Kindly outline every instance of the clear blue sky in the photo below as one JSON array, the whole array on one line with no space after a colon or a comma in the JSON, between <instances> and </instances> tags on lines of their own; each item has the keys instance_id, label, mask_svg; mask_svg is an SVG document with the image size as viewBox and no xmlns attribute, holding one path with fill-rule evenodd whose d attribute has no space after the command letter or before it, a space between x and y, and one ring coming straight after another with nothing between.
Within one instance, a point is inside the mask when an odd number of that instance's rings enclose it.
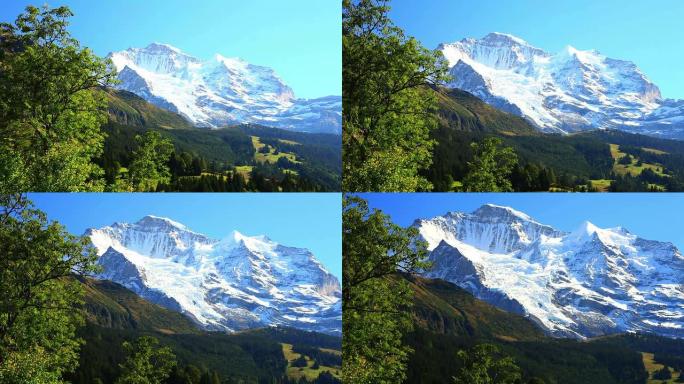
<instances>
[{"instance_id":1,"label":"clear blue sky","mask_svg":"<svg viewBox=\"0 0 684 384\"><path fill-rule=\"evenodd\" d=\"M391 0L392 9L390 15L397 25L405 29L406 33L421 40L426 47L433 49L441 42L453 42L466 37L480 38L490 32L510 33L524 39L533 45L553 53L558 52L569 44L581 50L595 49L610 57L633 61L655 83L659 86L664 97L684 99L684 40L682 36L684 13L684 0L658 0L642 1L620 0L439 0Z\"/></svg>"},{"instance_id":2,"label":"clear blue sky","mask_svg":"<svg viewBox=\"0 0 684 384\"><path fill-rule=\"evenodd\" d=\"M671 242L684 252L684 193L615 193L593 194L551 193L431 193L397 194L358 194L368 200L371 207L380 209L391 216L394 222L403 226L410 226L416 218L431 218L451 211L472 212L482 205L488 203L512 207L527 214L539 222L564 231L571 231L579 227L582 222L587 220L602 228L622 226L634 234L646 239Z\"/></svg>"},{"instance_id":3,"label":"clear blue sky","mask_svg":"<svg viewBox=\"0 0 684 384\"><path fill-rule=\"evenodd\" d=\"M149 214L170 218L184 224L192 230L217 239L227 236L234 229L246 235L266 235L273 240L288 246L302 247L311 250L330 272L341 279L341 195L337 193L225 193L221 194L205 193L75 193L38 193L28 195L37 207L47 213L49 219L60 221L72 234L81 235L87 228L98 228L118 222L134 222Z\"/></svg>"},{"instance_id":4,"label":"clear blue sky","mask_svg":"<svg viewBox=\"0 0 684 384\"><path fill-rule=\"evenodd\" d=\"M251 63L272 67L293 89L297 97L310 98L331 95L341 95L341 0L296 0L292 1L272 0L197 0L51 0L46 2L51 6L68 5L76 15L72 19L70 31L84 45L90 47L99 55L132 47L143 47L152 42L169 43L198 58L207 59L218 53L228 57L240 57ZM13 21L26 5L43 5L46 0L2 0L0 7L0 21Z\"/></svg>"}]
</instances>

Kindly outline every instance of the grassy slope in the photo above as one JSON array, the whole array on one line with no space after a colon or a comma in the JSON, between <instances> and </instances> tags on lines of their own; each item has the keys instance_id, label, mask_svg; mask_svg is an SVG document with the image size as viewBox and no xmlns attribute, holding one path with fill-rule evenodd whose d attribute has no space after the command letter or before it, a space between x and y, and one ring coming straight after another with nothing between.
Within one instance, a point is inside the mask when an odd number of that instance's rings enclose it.
<instances>
[{"instance_id":1,"label":"grassy slope","mask_svg":"<svg viewBox=\"0 0 684 384\"><path fill-rule=\"evenodd\" d=\"M325 371L329 372L335 377L339 378L341 373L341 367L335 367L320 365L318 369L313 369L314 362L310 357L305 355L305 359L307 360L307 367L296 367L292 366L292 362L301 357L302 355L293 351L292 348L293 348L292 344L285 343L281 343L285 359L288 361L287 371L287 375L289 378L298 380L302 377L310 381L312 381L317 378L320 373ZM320 349L325 351L327 349L321 348ZM338 353L341 351L333 351Z\"/></svg>"},{"instance_id":2,"label":"grassy slope","mask_svg":"<svg viewBox=\"0 0 684 384\"><path fill-rule=\"evenodd\" d=\"M109 89L102 92L105 96L109 104L109 108L110 118L123 125L156 127L168 129L185 129L192 128L192 124L188 120L177 114L155 106L133 93L126 91Z\"/></svg>"},{"instance_id":3,"label":"grassy slope","mask_svg":"<svg viewBox=\"0 0 684 384\"><path fill-rule=\"evenodd\" d=\"M88 278L79 278L85 289L86 295L85 306L88 323L109 328L124 329L134 329L142 331L153 331L167 334L186 333L200 333L196 325L187 317L179 313L149 302L122 286L110 281L96 280Z\"/></svg>"},{"instance_id":4,"label":"grassy slope","mask_svg":"<svg viewBox=\"0 0 684 384\"><path fill-rule=\"evenodd\" d=\"M642 354L644 365L649 375L648 384L665 384L676 383L676 380L680 377L680 372L676 371L670 367L668 368L672 375L672 379L668 380L656 380L652 378L653 374L657 371L662 369L665 366L654 361L654 353L643 352Z\"/></svg>"},{"instance_id":5,"label":"grassy slope","mask_svg":"<svg viewBox=\"0 0 684 384\"><path fill-rule=\"evenodd\" d=\"M422 328L433 332L442 333L514 340L538 340L544 338L544 333L531 321L521 316L504 311L475 298L469 293L451 283L441 280L429 279L413 276L405 276L415 294L413 311L416 324Z\"/></svg>"},{"instance_id":6,"label":"grassy slope","mask_svg":"<svg viewBox=\"0 0 684 384\"><path fill-rule=\"evenodd\" d=\"M107 90L102 92L109 102L109 112L110 118L104 129L108 136L105 146L105 157L116 159L124 165L135 148L134 136L149 130L156 130L171 140L178 151L185 151L202 157L208 162L241 166L240 172L248 178L252 161L260 162L269 161L274 163L281 157L286 157L294 163L305 168L301 171L286 170L294 174L301 174L316 182L336 190L341 178L341 137L337 135L304 133L253 125L241 125L215 129L194 128L186 119L177 114L152 105L136 95L127 91ZM256 137L260 146L262 140L269 139L277 141L281 154L276 155L274 146L269 146L271 150L269 154L259 154L256 150L252 137Z\"/></svg>"}]
</instances>

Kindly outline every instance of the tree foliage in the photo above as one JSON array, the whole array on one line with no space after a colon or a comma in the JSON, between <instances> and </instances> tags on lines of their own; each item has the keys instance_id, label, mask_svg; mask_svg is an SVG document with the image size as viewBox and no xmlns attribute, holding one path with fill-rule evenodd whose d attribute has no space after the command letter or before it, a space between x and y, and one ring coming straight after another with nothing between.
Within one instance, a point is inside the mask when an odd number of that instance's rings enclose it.
<instances>
[{"instance_id":1,"label":"tree foliage","mask_svg":"<svg viewBox=\"0 0 684 384\"><path fill-rule=\"evenodd\" d=\"M160 347L158 339L150 336L142 336L133 343L127 342L122 343L127 355L125 362L121 364L122 374L116 382L116 384L161 384L168 378L173 368L176 364L175 356L169 347Z\"/></svg>"},{"instance_id":2,"label":"tree foliage","mask_svg":"<svg viewBox=\"0 0 684 384\"><path fill-rule=\"evenodd\" d=\"M115 189L135 191L142 192L155 191L160 184L168 184L171 179L171 173L168 164L171 155L174 151L174 147L170 140L161 136L161 134L155 131L149 131L142 135L138 135L135 137L138 147L133 153L131 162L128 171L128 175L118 180Z\"/></svg>"},{"instance_id":3,"label":"tree foliage","mask_svg":"<svg viewBox=\"0 0 684 384\"><path fill-rule=\"evenodd\" d=\"M31 203L20 195L1 195L0 200L0 308L0 383L62 383L61 374L77 367L80 341L75 336L76 329L83 321L82 312L76 309L82 302L83 293L80 285L68 277L73 274L85 274L95 271L95 254L89 245L88 239L71 235L58 222L49 222L43 212L32 208Z\"/></svg>"},{"instance_id":4,"label":"tree foliage","mask_svg":"<svg viewBox=\"0 0 684 384\"><path fill-rule=\"evenodd\" d=\"M411 273L429 266L425 261L427 252L425 243L418 240L418 231L414 228L405 229L391 222L390 218L377 210L371 212L363 199L356 197L345 197L343 207L343 376L344 382L363 383L400 383L405 377L406 363L411 349L402 344L402 335L411 329L411 318L408 309L412 296L406 283L392 276L400 272Z\"/></svg>"},{"instance_id":5,"label":"tree foliage","mask_svg":"<svg viewBox=\"0 0 684 384\"><path fill-rule=\"evenodd\" d=\"M343 0L343 152L344 156L343 185L345 191L413 191L430 189L432 185L425 179L418 175L418 171L430 165L433 142L429 137L430 132L436 125L436 119L433 113L437 102L427 85L445 80L446 66L440 53L427 50L414 38L405 36L403 31L394 25L387 15L389 8L384 0Z\"/></svg>"},{"instance_id":6,"label":"tree foliage","mask_svg":"<svg viewBox=\"0 0 684 384\"><path fill-rule=\"evenodd\" d=\"M23 14L19 15L14 24L0 23L0 192L41 191L70 191L103 190L104 184L101 179L102 170L91 161L102 152L104 137L99 127L107 120L106 101L94 91L99 87L112 85L115 74L110 63L99 58L87 48L81 48L77 40L71 37L67 30L68 20L73 14L67 7L53 8L28 6Z\"/></svg>"},{"instance_id":7,"label":"tree foliage","mask_svg":"<svg viewBox=\"0 0 684 384\"><path fill-rule=\"evenodd\" d=\"M511 357L503 355L497 346L490 344L479 344L467 351L462 350L458 352L457 356L463 366L457 376L453 377L454 384L512 384L520 382L522 376L520 368L516 365Z\"/></svg>"},{"instance_id":8,"label":"tree foliage","mask_svg":"<svg viewBox=\"0 0 684 384\"><path fill-rule=\"evenodd\" d=\"M484 139L481 143L472 143L471 145L474 155L473 161L468 162L468 173L463 181L464 186L467 191L484 192L513 192L510 176L517 163L517 156L511 147L502 147L502 141L494 137L489 137Z\"/></svg>"}]
</instances>

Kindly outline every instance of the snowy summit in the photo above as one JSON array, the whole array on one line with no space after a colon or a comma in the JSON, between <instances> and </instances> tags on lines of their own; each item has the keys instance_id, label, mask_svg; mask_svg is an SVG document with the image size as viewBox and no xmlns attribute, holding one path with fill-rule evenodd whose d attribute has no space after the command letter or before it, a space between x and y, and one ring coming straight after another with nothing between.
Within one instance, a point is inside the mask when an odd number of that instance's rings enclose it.
<instances>
[{"instance_id":1,"label":"snowy summit","mask_svg":"<svg viewBox=\"0 0 684 384\"><path fill-rule=\"evenodd\" d=\"M452 80L448 86L468 91L489 104L502 110L524 117L543 131L565 133L589 129L620 129L634 132L660 136L684 138L684 100L663 99L657 86L648 79L634 63L607 57L594 50L580 50L570 46L555 54L548 53L515 36L501 33L491 33L480 39L467 38L453 43L440 44L437 49L441 51L449 63Z\"/></svg>"},{"instance_id":2,"label":"snowy summit","mask_svg":"<svg viewBox=\"0 0 684 384\"><path fill-rule=\"evenodd\" d=\"M553 336L582 338L631 331L647 331L667 336L684 337L684 257L673 244L643 239L622 228L602 229L586 220L572 232L563 232L537 222L526 215L507 207L486 205L471 213L454 212L429 219L417 220L414 224L428 243L433 268L425 273L426 277L443 279L457 284L477 297L503 309L528 316Z\"/></svg>"},{"instance_id":3,"label":"snowy summit","mask_svg":"<svg viewBox=\"0 0 684 384\"><path fill-rule=\"evenodd\" d=\"M270 68L251 64L239 58L227 58L217 53L212 59L204 61L195 58L168 44L153 43L144 48L133 48L108 54L118 72L118 78L121 82L117 87L134 93L153 104L180 114L196 125L202 127L221 127L233 124L252 123L273 127L307 132L341 133L341 97L330 96L313 99L296 99L292 89Z\"/></svg>"},{"instance_id":4,"label":"snowy summit","mask_svg":"<svg viewBox=\"0 0 684 384\"><path fill-rule=\"evenodd\" d=\"M103 271L98 277L119 283L150 301L188 315L204 328L231 332L256 327L280 325L339 335L341 331L341 290L339 280L327 271L311 252L305 249L283 246L263 236L247 236L235 231L219 241L191 231L187 227L170 219L152 216L146 216L134 224L120 223L86 232L97 251Z\"/></svg>"}]
</instances>

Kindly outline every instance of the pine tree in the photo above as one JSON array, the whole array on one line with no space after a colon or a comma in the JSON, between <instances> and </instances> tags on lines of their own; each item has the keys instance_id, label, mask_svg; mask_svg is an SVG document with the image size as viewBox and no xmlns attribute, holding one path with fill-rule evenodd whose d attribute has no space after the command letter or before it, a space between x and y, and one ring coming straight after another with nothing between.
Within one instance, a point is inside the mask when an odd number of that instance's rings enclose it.
<instances>
[{"instance_id":1,"label":"pine tree","mask_svg":"<svg viewBox=\"0 0 684 384\"><path fill-rule=\"evenodd\" d=\"M169 347L159 347L159 342L156 338L148 336L142 336L135 343L123 342L123 347L126 352L127 357L124 363L120 365L122 372L121 376L117 379L116 384L161 384L168 378L174 366L176 365L175 356Z\"/></svg>"},{"instance_id":2,"label":"pine tree","mask_svg":"<svg viewBox=\"0 0 684 384\"><path fill-rule=\"evenodd\" d=\"M480 143L471 143L474 155L473 161L468 162L468 173L463 181L464 186L467 191L476 192L508 192L513 191L512 184L510 178L513 170L517 163L517 156L511 147L501 147L501 139L490 137L485 139ZM542 189L548 190L549 182L545 173L543 173Z\"/></svg>"}]
</instances>

